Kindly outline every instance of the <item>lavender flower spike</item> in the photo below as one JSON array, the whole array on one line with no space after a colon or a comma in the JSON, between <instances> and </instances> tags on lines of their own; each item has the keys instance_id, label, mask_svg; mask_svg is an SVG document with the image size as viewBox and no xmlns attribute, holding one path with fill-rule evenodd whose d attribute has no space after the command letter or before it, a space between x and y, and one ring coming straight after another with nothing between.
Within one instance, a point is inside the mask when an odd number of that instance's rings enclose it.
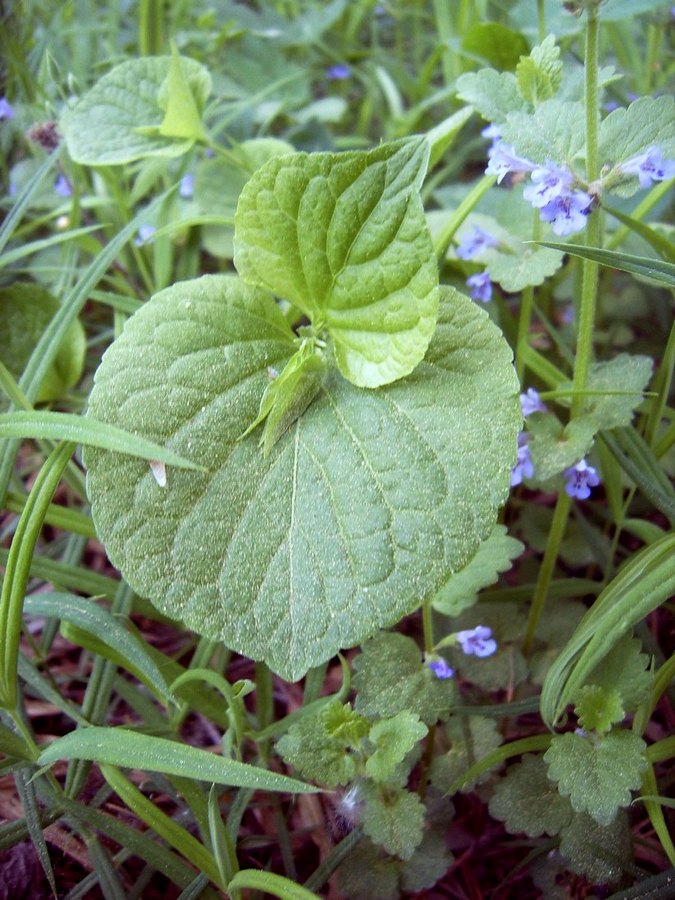
<instances>
[{"instance_id":1,"label":"lavender flower spike","mask_svg":"<svg viewBox=\"0 0 675 900\"><path fill-rule=\"evenodd\" d=\"M463 652L467 655L474 655L480 658L488 657L497 651L497 642L492 637L492 629L486 626L479 625L472 629L457 632L455 636Z\"/></svg>"},{"instance_id":2,"label":"lavender flower spike","mask_svg":"<svg viewBox=\"0 0 675 900\"><path fill-rule=\"evenodd\" d=\"M564 471L565 485L565 491L571 497L584 500L590 496L591 488L600 484L600 479L595 468L587 464L586 460L582 459L576 465L569 468Z\"/></svg>"},{"instance_id":3,"label":"lavender flower spike","mask_svg":"<svg viewBox=\"0 0 675 900\"><path fill-rule=\"evenodd\" d=\"M449 666L446 660L441 657L427 663L428 667L438 679L443 680L454 677L455 672L453 668Z\"/></svg>"},{"instance_id":4,"label":"lavender flower spike","mask_svg":"<svg viewBox=\"0 0 675 900\"><path fill-rule=\"evenodd\" d=\"M625 173L638 175L640 187L644 189L649 188L653 182L668 180L675 177L675 160L663 160L661 150L656 146L652 146L645 152L625 162L620 164L619 168Z\"/></svg>"},{"instance_id":5,"label":"lavender flower spike","mask_svg":"<svg viewBox=\"0 0 675 900\"><path fill-rule=\"evenodd\" d=\"M477 273L469 277L466 281L466 283L470 290L470 296L474 299L484 303L490 302L492 295L492 283L488 271L486 270L481 273Z\"/></svg>"},{"instance_id":6,"label":"lavender flower spike","mask_svg":"<svg viewBox=\"0 0 675 900\"><path fill-rule=\"evenodd\" d=\"M498 185L508 173L526 172L530 172L536 168L536 164L516 155L514 147L505 143L504 141L499 140L488 150L489 160L485 174L497 176Z\"/></svg>"},{"instance_id":7,"label":"lavender flower spike","mask_svg":"<svg viewBox=\"0 0 675 900\"><path fill-rule=\"evenodd\" d=\"M565 236L584 230L586 223L586 217L590 214L593 201L590 195L580 190L563 192L540 209L540 217L542 221L550 223L554 233L559 236Z\"/></svg>"},{"instance_id":8,"label":"lavender flower spike","mask_svg":"<svg viewBox=\"0 0 675 900\"><path fill-rule=\"evenodd\" d=\"M541 399L538 392L533 388L529 388L526 393L520 393L521 410L524 418L536 412L543 412L547 411L547 407Z\"/></svg>"},{"instance_id":9,"label":"lavender flower spike","mask_svg":"<svg viewBox=\"0 0 675 900\"><path fill-rule=\"evenodd\" d=\"M511 486L514 487L522 483L523 478L531 478L534 474L534 469L528 444L530 435L525 432L521 432L518 436L518 445L516 465L511 472Z\"/></svg>"},{"instance_id":10,"label":"lavender flower spike","mask_svg":"<svg viewBox=\"0 0 675 900\"><path fill-rule=\"evenodd\" d=\"M498 245L498 240L478 226L473 226L470 232L464 235L460 243L457 247L456 251L458 258L467 260L474 258L479 255L485 250Z\"/></svg>"}]
</instances>

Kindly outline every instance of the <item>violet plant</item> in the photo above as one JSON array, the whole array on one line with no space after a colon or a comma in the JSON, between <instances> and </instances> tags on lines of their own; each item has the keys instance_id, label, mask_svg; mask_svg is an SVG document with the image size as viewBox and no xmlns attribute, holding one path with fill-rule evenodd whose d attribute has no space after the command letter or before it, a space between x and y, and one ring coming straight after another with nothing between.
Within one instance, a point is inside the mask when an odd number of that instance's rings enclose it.
<instances>
[{"instance_id":1,"label":"violet plant","mask_svg":"<svg viewBox=\"0 0 675 900\"><path fill-rule=\"evenodd\" d=\"M670 95L642 96L604 115L603 98L618 76L600 65L600 25L622 20L612 2L538 3L537 37L526 30L531 11L521 2L497 26L432 2L435 51L428 64L416 49L417 80L361 58L359 35L387 44L399 16L423 34L422 13L335 1L315 8L227 5L239 26L206 39L210 12L169 43L144 6L140 56L112 64L90 88L84 71L38 123L28 97L0 98L0 139L23 142L6 180L13 187L0 237L3 312L0 487L9 515L0 616L0 746L26 812L22 827L0 826L1 847L29 834L49 883L58 891L42 822L64 817L90 846L94 878L110 896L125 896L129 852L146 861L149 882L161 871L186 895L316 897L336 871L342 897L393 896L433 889L464 863L457 808L486 805L494 824L550 852L540 866L525 864L536 890L562 879L612 887L632 877L630 817L640 803L665 864L675 865L659 766L675 752L657 720L674 670L643 625L673 593L673 489L668 479L673 433L669 403L675 331L649 356L609 326L614 275L661 304L675 280L664 199L675 172L675 103ZM92 662L83 702L76 704L41 667L58 630ZM335 819L320 840L322 858L308 871L293 818L319 802ZM29 713L31 692L61 710L75 728L45 743ZM244 839L259 801L278 823L268 858ZM131 614L176 628L190 652L168 653L151 643ZM85 542L99 540L118 575L86 570ZM146 771L178 811L173 818L125 770ZM28 489L20 439L33 440L45 461ZM44 523L68 534L58 561L40 543ZM115 821L110 799L131 809L142 828ZM70 260L69 277L50 278L53 255ZM84 352L104 342L107 349L92 371ZM87 805L91 762L96 765L97 802ZM358 136L376 110L381 133ZM306 70L315 73L316 98L304 94ZM124 848L113 860L101 835ZM580 38L583 67L568 52ZM571 325L559 310L569 302L576 312Z\"/></svg>"}]
</instances>

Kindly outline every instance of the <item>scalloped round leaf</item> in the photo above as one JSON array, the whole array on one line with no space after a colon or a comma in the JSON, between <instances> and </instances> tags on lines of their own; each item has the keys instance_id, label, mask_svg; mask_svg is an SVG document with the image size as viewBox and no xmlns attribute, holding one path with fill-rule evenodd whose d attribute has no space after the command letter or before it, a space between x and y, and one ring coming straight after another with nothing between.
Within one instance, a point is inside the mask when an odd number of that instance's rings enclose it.
<instances>
[{"instance_id":1,"label":"scalloped round leaf","mask_svg":"<svg viewBox=\"0 0 675 900\"><path fill-rule=\"evenodd\" d=\"M438 304L438 271L419 191L427 167L430 144L422 137L384 144L374 150L339 153L297 153L272 159L253 175L240 195L235 221L235 264L244 281L270 290L294 304L331 335L336 361L343 375L357 386L376 387L408 375L423 358L435 328Z\"/></svg>"},{"instance_id":2,"label":"scalloped round leaf","mask_svg":"<svg viewBox=\"0 0 675 900\"><path fill-rule=\"evenodd\" d=\"M439 324L425 359L408 378L374 392L357 389L331 366L319 395L264 457L255 434L238 439L256 416L270 365L280 371L295 349L294 336L270 294L231 276L207 276L160 291L127 322L122 334L108 350L97 373L89 407L90 415L161 443L209 470L205 473L167 468L167 486L159 487L147 463L117 454L87 449L88 485L96 528L112 560L135 590L171 617L249 657L263 661L284 678L293 681L343 648L362 642L380 628L393 625L466 564L493 527L498 507L507 497L521 419L518 388L508 345L482 309L451 289L445 290Z\"/></svg>"},{"instance_id":3,"label":"scalloped round leaf","mask_svg":"<svg viewBox=\"0 0 675 900\"><path fill-rule=\"evenodd\" d=\"M117 165L152 156L172 157L185 153L194 144L194 138L181 139L162 135L160 129L167 113L166 87L172 63L172 56L140 58L123 62L105 75L63 115L60 124L71 158L78 163L88 165ZM207 69L196 61L186 57L180 57L181 69L197 108L202 110L211 91L211 78Z\"/></svg>"}]
</instances>

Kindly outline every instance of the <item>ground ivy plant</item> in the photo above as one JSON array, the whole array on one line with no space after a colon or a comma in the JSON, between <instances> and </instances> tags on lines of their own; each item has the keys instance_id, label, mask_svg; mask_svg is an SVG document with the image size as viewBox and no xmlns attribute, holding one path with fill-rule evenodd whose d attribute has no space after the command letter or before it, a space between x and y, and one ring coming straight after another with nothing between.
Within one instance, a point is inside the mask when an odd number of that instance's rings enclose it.
<instances>
[{"instance_id":1,"label":"ground ivy plant","mask_svg":"<svg viewBox=\"0 0 675 900\"><path fill-rule=\"evenodd\" d=\"M429 158L429 141L419 136L364 151L275 156L253 174L241 193L235 219L235 275L213 275L177 284L157 294L130 319L98 369L87 415L109 424L123 426L180 453L200 467L200 471L157 470L138 460L89 449L85 457L94 521L111 559L135 589L168 615L295 680L342 649L357 644L416 608L468 563L490 531L508 491L521 415L510 349L487 315L457 290L439 286L436 261L419 194Z\"/></svg>"}]
</instances>

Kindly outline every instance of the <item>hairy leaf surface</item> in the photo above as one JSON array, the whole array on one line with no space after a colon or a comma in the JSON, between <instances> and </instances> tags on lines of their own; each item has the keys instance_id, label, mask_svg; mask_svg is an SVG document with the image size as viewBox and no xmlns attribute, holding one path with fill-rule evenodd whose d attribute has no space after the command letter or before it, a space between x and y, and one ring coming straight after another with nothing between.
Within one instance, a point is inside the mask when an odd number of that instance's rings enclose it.
<instances>
[{"instance_id":1,"label":"hairy leaf surface","mask_svg":"<svg viewBox=\"0 0 675 900\"><path fill-rule=\"evenodd\" d=\"M167 467L167 485L160 488L146 462L94 449L87 449L88 485L96 528L112 559L138 593L191 628L253 658L265 660L278 674L293 681L343 648L362 642L378 629L394 624L467 563L493 526L497 509L507 496L521 416L509 347L481 309L458 293L447 289L437 330L424 362L406 379L374 392L357 389L330 366L320 394L264 457L255 434L238 439L256 416L270 365L280 371L295 349L294 335L270 295L229 276L208 276L161 291L131 318L99 367L89 409L92 416L153 440L209 469L205 474Z\"/></svg>"},{"instance_id":2,"label":"hairy leaf surface","mask_svg":"<svg viewBox=\"0 0 675 900\"><path fill-rule=\"evenodd\" d=\"M242 191L235 219L235 264L241 276L251 284L266 288L297 306L332 337L335 356L341 373L357 386L378 387L409 374L424 356L435 326L438 304L438 272L419 191L426 170L430 146L424 138L417 138L387 144L368 152L297 154L272 159L252 176Z\"/></svg>"}]
</instances>

